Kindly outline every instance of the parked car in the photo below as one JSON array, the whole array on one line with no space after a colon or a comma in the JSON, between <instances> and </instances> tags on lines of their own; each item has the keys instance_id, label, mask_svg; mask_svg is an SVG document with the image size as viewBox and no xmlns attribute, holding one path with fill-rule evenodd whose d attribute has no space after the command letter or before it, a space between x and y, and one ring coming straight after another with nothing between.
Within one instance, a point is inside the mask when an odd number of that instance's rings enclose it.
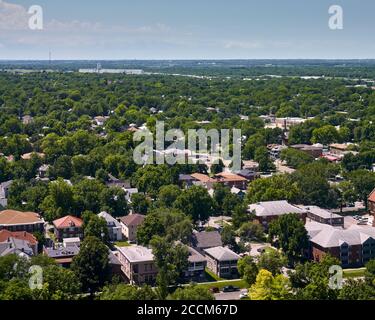
<instances>
[{"instance_id":1,"label":"parked car","mask_svg":"<svg viewBox=\"0 0 375 320\"><path fill-rule=\"evenodd\" d=\"M240 288L232 286L227 286L223 288L223 291L224 293L231 292L239 291L240 289Z\"/></svg>"}]
</instances>

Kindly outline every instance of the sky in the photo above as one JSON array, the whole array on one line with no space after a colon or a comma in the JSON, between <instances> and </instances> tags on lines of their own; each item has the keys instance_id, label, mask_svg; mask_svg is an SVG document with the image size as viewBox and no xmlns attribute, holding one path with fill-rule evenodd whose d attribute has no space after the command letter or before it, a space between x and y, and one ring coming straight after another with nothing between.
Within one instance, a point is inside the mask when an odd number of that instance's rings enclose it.
<instances>
[{"instance_id":1,"label":"sky","mask_svg":"<svg viewBox=\"0 0 375 320\"><path fill-rule=\"evenodd\" d=\"M68 60L79 59L83 60L160 59L353 59L366 59L375 58L375 41L371 38L375 33L375 0L199 0L107 0L103 1L91 0L0 0L0 59L30 59L47 60L51 51L53 60ZM328 10L331 5L340 5L343 10L343 30L331 30L328 23L330 16ZM43 30L31 30L28 25L31 16L28 12L31 5L39 5L43 10Z\"/></svg>"}]
</instances>

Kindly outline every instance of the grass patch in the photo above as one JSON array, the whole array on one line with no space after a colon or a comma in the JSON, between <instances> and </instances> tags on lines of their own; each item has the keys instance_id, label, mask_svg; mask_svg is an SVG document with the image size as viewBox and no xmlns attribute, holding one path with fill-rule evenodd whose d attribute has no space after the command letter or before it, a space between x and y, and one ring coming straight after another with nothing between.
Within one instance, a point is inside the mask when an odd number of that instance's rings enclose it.
<instances>
[{"instance_id":1,"label":"grass patch","mask_svg":"<svg viewBox=\"0 0 375 320\"><path fill-rule=\"evenodd\" d=\"M356 278L363 277L365 276L366 268L361 268L357 269L353 269L345 270L343 271L344 277L345 278Z\"/></svg>"},{"instance_id":2,"label":"grass patch","mask_svg":"<svg viewBox=\"0 0 375 320\"><path fill-rule=\"evenodd\" d=\"M207 280L207 282L212 282L210 281L214 282L224 280L226 279L223 279L217 276L217 275L207 268L205 270L205 276Z\"/></svg>"},{"instance_id":3,"label":"grass patch","mask_svg":"<svg viewBox=\"0 0 375 320\"><path fill-rule=\"evenodd\" d=\"M238 287L241 289L244 289L249 287L249 285L243 280L238 280L234 281L227 281L215 282L211 284L197 284L198 287L202 287L208 289L215 287L221 289L227 286L231 286Z\"/></svg>"},{"instance_id":4,"label":"grass patch","mask_svg":"<svg viewBox=\"0 0 375 320\"><path fill-rule=\"evenodd\" d=\"M118 241L114 243L116 245L114 246L123 247L128 247L132 245L128 243L130 242L124 241Z\"/></svg>"}]
</instances>

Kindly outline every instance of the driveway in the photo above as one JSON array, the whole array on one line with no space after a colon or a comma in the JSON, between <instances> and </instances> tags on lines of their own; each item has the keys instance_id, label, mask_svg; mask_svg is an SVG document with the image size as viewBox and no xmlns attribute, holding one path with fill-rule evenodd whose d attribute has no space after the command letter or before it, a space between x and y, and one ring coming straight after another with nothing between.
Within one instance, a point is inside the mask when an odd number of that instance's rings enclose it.
<instances>
[{"instance_id":1,"label":"driveway","mask_svg":"<svg viewBox=\"0 0 375 320\"><path fill-rule=\"evenodd\" d=\"M216 300L222 301L229 300L240 300L239 295L240 297L241 292L239 291L235 292L231 292L225 293L221 292L214 295Z\"/></svg>"}]
</instances>

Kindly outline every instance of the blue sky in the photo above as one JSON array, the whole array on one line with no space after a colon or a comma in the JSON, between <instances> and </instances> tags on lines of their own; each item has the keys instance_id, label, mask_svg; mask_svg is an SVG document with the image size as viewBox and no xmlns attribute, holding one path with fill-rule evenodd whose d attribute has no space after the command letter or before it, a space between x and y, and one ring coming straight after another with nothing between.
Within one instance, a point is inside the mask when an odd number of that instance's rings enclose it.
<instances>
[{"instance_id":1,"label":"blue sky","mask_svg":"<svg viewBox=\"0 0 375 320\"><path fill-rule=\"evenodd\" d=\"M0 0L0 59L48 59L49 49L54 59L257 59L320 58L336 59L357 58L375 58L375 43L372 39L375 29L375 1L371 0L231 0L191 0L187 1L175 0L108 0L104 1L88 0ZM27 10L32 5L41 5L44 13L44 29L39 31L32 31L27 28L28 15ZM344 10L344 29L332 31L328 27L328 8L332 5L341 5Z\"/></svg>"}]
</instances>

